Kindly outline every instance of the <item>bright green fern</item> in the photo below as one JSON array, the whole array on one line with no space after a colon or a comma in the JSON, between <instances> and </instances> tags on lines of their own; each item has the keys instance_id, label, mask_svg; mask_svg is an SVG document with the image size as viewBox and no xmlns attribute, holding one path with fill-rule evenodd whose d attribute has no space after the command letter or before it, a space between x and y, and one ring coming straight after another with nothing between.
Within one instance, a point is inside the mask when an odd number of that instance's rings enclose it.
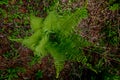
<instances>
[{"instance_id":1,"label":"bright green fern","mask_svg":"<svg viewBox=\"0 0 120 80\"><path fill-rule=\"evenodd\" d=\"M49 12L48 16L44 19L33 16L31 16L31 25L32 29L34 32L30 37L23 39L18 40L24 45L33 50L35 55L40 56L42 58L47 55L50 54L54 59L54 61L56 69L56 73L57 73L56 77L58 77L60 72L63 68L64 64L64 62L68 60L73 61L77 61L82 63L87 66L90 65L85 63L87 63L87 59L85 55L83 53L83 48L90 45L90 43L80 36L78 35L74 32L75 26L77 26L79 22L83 19L87 17L87 12L86 8L80 8L82 9L78 9L73 13L66 15L63 14L62 16L60 15L55 11ZM17 41L16 39L15 41Z\"/></svg>"}]
</instances>

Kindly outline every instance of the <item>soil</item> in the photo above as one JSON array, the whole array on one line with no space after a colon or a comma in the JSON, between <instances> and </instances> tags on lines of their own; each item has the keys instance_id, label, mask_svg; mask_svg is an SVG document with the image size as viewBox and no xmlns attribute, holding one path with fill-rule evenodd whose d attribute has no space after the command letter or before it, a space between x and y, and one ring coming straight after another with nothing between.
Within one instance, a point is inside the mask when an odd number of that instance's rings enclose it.
<instances>
[{"instance_id":1,"label":"soil","mask_svg":"<svg viewBox=\"0 0 120 80\"><path fill-rule=\"evenodd\" d=\"M41 13L36 14L36 16L43 17L44 17L48 14L44 11L44 7L47 7L52 4L51 3L43 0L39 0L39 5L37 4L37 0L32 0L29 2L26 0L21 0L24 2L21 4L19 4L16 2L20 0L13 0L8 2L10 3L7 5L0 5L0 9L1 7L5 12L7 16L3 17L0 13L0 71L4 72L5 73L0 73L1 76L7 75L7 70L12 68L13 69L19 67L21 67L25 69L26 70L23 74L23 72L17 72L18 79L12 79L15 80L56 80L55 75L56 77L54 62L53 58L49 55L45 57L41 60L41 63L37 62L34 64L30 66L30 62L34 60L33 59L34 55L32 51L21 44L16 42L11 41L9 40L9 36L14 35L18 38L22 38L25 36L26 36L26 31L30 30L29 18L27 18L28 23L24 24L25 19L23 17L19 18L21 17L12 18L12 20L8 19L12 17L8 16L11 15L15 13L25 14L30 13L30 7L27 5L32 6L34 12L35 10ZM108 2L105 0L88 0L87 7L89 13L89 17L86 19L82 20L77 28L78 32L81 30L80 35L82 36L94 44L100 45L99 40L105 35L101 34L101 30L104 26L105 28L105 24L107 21L111 21L113 26L119 25L120 27L120 10L113 11L109 10L108 6L109 6ZM80 65L80 63L76 63L70 62L69 61L65 63L63 71L60 74L60 80L79 80L79 74L77 74L78 67L76 66ZM106 44L105 49L107 51L115 53L117 56L117 58L120 58L120 53L119 55L120 50L120 46L118 47L113 47L108 44ZM98 78L101 77L97 75L93 72L85 68L83 71L84 75L82 75L82 80L89 80L88 75L93 74L95 74ZM75 8L80 6L83 5L84 0L79 0L71 4L69 7ZM97 54L93 53L91 62L93 65L97 63L95 62L102 56L100 56ZM120 62L116 62L116 61L110 58L109 57L109 61L116 67L115 65L119 66L120 64ZM42 71L42 78L36 78L36 74L38 71ZM61 0L61 4L67 4L67 1L69 0ZM18 10L12 10L16 5L18 8ZM17 33L16 29L20 30L19 33L14 34L16 31ZM85 50L86 55L88 55L87 51L87 47ZM71 76L70 72L75 72L75 74L72 74ZM29 36L30 34L29 32L27 35ZM119 74L120 74L119 70L118 73ZM116 23L113 22L114 20ZM66 8L66 6L63 7ZM74 67L71 66L74 65ZM0 79L0 80L4 80L2 79ZM20 12L15 12L18 11Z\"/></svg>"}]
</instances>

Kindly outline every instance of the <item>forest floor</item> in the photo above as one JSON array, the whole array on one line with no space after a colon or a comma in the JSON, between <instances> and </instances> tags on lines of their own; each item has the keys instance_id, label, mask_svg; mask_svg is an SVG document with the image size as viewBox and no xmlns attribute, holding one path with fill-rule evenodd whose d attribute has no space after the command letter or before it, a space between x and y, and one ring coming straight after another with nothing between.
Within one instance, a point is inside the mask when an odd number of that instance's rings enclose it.
<instances>
[{"instance_id":1,"label":"forest floor","mask_svg":"<svg viewBox=\"0 0 120 80\"><path fill-rule=\"evenodd\" d=\"M31 29L30 24L29 17L31 12L32 13L39 17L46 17L47 15L47 9L53 4L52 1L48 0L12 0L5 4L1 2L3 1L0 1L0 80L56 80L55 78L56 74L55 69L54 62L53 58L49 55L43 58L40 64L37 61L39 58L35 56L34 55L32 51L24 46L20 43L9 40L9 37L16 38L23 38L27 36L31 35L30 30ZM89 47L84 49L86 55L90 55L90 60L92 61L88 61L94 66L103 56L105 59L104 63L102 66L102 71L104 71L97 74L90 70L86 68L82 70L82 74L79 73L80 68L80 63L66 62L63 69L60 74L59 80L104 80L103 78L100 78L102 74L110 73L111 74L120 75L120 9L118 9L114 10L111 6L116 3L109 3L109 0L88 0L87 5L87 9L89 14L88 18L81 21L78 26L76 30L79 32L79 30L81 30L80 35L85 38L89 41L97 46L96 48ZM73 2L69 4L68 5L68 0L61 0L60 3L62 5L62 9L74 9L74 8L82 6L85 1L83 0L73 0ZM106 80L120 80L120 76L119 79L118 78L114 79L109 79L107 78ZM95 79L90 78L88 77L95 76ZM104 54L102 54L101 50L103 50ZM120 4L119 0L118 2L116 2L118 1L115 2ZM89 50L93 50L90 53ZM106 73L103 72L106 71ZM91 53L93 54L88 54Z\"/></svg>"}]
</instances>

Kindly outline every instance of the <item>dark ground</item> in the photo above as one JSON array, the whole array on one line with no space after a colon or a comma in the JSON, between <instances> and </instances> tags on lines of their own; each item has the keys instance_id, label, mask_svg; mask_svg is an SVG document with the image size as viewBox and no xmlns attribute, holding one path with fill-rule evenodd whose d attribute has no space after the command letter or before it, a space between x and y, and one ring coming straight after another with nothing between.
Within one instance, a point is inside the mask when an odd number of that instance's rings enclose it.
<instances>
[{"instance_id":1,"label":"dark ground","mask_svg":"<svg viewBox=\"0 0 120 80\"><path fill-rule=\"evenodd\" d=\"M54 61L50 55L49 55L42 59L41 65L39 62L37 62L39 58L38 58L34 56L32 51L22 45L22 44L8 40L9 36L12 36L12 38L22 38L26 36L26 35L29 36L30 34L29 29L30 31L29 13L33 13L37 16L41 17L45 17L47 15L46 10L51 4L52 6L52 1L48 0L49 1L41 0L29 0L31 1L25 0L20 0L22 1L17 0L13 0L6 4L0 4L0 56L0 80L56 80L55 77L56 73L55 72ZM110 73L113 74L120 75L120 40L119 42L120 34L120 10L114 10L116 11L109 10L109 6L110 6L107 0L88 0L87 8L89 13L89 17L81 22L77 28L77 31L82 30L81 35L94 44L98 45L96 46L101 46L99 49L90 47L84 50L86 55L90 55L90 63L94 66L95 66L97 62L102 58L100 57L104 57L106 61L103 64L100 72L97 74L90 70L85 68L83 68L80 74L79 72L81 65L80 63L66 62L65 66L63 70L60 74L59 80L105 80L101 77L106 73ZM77 0L72 3L69 5L67 1L68 0L61 0L61 2L63 9L80 7L84 2L84 0ZM107 31L109 31L109 27L107 26L111 26L111 32L112 34L112 30L114 35L110 34L113 36L108 36ZM100 55L101 48L103 49L101 50L105 50L104 54ZM117 40L112 38L116 36L118 38ZM94 79L90 78L92 76L96 77ZM93 51L89 52L90 49L94 49ZM118 78L117 78L113 80L119 80ZM107 80L111 80L113 79L105 79Z\"/></svg>"}]
</instances>

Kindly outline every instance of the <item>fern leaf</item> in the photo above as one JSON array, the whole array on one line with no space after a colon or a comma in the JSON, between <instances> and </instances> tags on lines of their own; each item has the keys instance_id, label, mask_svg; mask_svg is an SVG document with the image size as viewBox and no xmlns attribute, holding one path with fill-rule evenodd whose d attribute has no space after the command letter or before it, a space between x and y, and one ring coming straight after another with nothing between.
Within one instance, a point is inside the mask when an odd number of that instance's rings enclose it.
<instances>
[{"instance_id":1,"label":"fern leaf","mask_svg":"<svg viewBox=\"0 0 120 80\"><path fill-rule=\"evenodd\" d=\"M38 56L44 57L45 56L48 54L46 46L48 43L47 44L48 40L48 39L45 35L44 39L43 37L42 40L41 39L35 49L35 54Z\"/></svg>"},{"instance_id":2,"label":"fern leaf","mask_svg":"<svg viewBox=\"0 0 120 80\"><path fill-rule=\"evenodd\" d=\"M42 28L43 26L43 19L41 18L36 17L32 15L30 17L30 21L31 27L34 32Z\"/></svg>"},{"instance_id":3,"label":"fern leaf","mask_svg":"<svg viewBox=\"0 0 120 80\"><path fill-rule=\"evenodd\" d=\"M35 46L39 43L39 40L41 40L42 36L41 30L36 31L33 35L32 35L26 39L23 40L22 43L23 44L29 48L33 50L34 50Z\"/></svg>"},{"instance_id":4,"label":"fern leaf","mask_svg":"<svg viewBox=\"0 0 120 80\"><path fill-rule=\"evenodd\" d=\"M58 14L54 11L50 12L49 13L49 14L46 18L44 22L44 29L43 29L46 33L46 31L50 31L54 30L55 31L60 27L58 23Z\"/></svg>"},{"instance_id":5,"label":"fern leaf","mask_svg":"<svg viewBox=\"0 0 120 80\"><path fill-rule=\"evenodd\" d=\"M20 43L25 39L13 39L10 37L9 36L9 40L17 42L21 42Z\"/></svg>"},{"instance_id":6,"label":"fern leaf","mask_svg":"<svg viewBox=\"0 0 120 80\"><path fill-rule=\"evenodd\" d=\"M56 78L60 77L59 76L60 71L64 68L64 63L66 59L64 55L62 54L64 53L60 53L57 48L51 48L51 46L48 46L48 49L54 60L55 65L56 69L56 75L57 73Z\"/></svg>"},{"instance_id":7,"label":"fern leaf","mask_svg":"<svg viewBox=\"0 0 120 80\"><path fill-rule=\"evenodd\" d=\"M63 22L61 26L63 29L62 29L64 33L65 31L68 35L71 31L72 30L73 30L76 25L77 27L77 25L80 21L81 20L87 17L88 13L87 15L87 11L86 8L83 7L83 8L77 10L67 18L65 22Z\"/></svg>"}]
</instances>

